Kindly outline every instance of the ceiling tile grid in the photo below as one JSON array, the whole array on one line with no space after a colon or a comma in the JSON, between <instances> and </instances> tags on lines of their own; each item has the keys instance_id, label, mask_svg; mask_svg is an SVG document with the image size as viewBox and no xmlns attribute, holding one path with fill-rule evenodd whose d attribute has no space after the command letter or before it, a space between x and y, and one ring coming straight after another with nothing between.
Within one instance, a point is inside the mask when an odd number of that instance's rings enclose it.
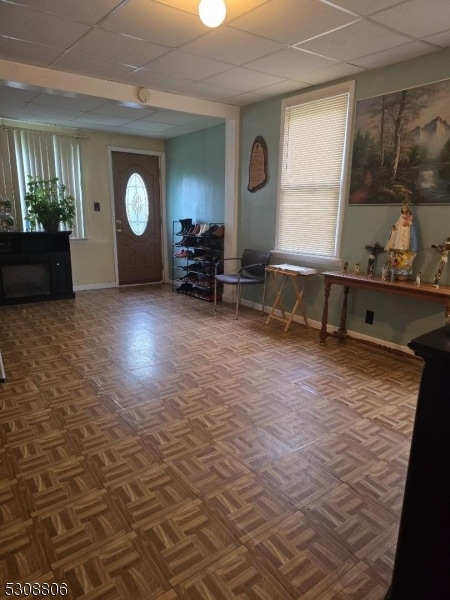
<instances>
[{"instance_id":1,"label":"ceiling tile grid","mask_svg":"<svg viewBox=\"0 0 450 600\"><path fill-rule=\"evenodd\" d=\"M227 14L224 24L216 29L205 28L198 16L198 0L38 0L0 0L0 60L137 87L143 87L192 99L239 106L385 66L437 51L450 46L450 0L289 0L226 0ZM70 123L85 127L168 138L221 120L196 117L191 121L179 122L177 116L184 113L141 106L138 102L126 107L106 98L92 98L87 91L69 96L58 90L30 88L32 96L27 100L20 96L21 83L3 79L0 71L0 119L12 118L38 122L50 122L66 126ZM146 120L142 123L143 107Z\"/></svg>"}]
</instances>

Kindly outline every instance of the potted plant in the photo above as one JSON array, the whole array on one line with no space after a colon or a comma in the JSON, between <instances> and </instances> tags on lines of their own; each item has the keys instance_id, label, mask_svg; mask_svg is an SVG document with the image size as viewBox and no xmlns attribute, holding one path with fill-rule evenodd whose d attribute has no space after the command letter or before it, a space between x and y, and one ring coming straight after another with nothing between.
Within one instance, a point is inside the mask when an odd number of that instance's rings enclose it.
<instances>
[{"instance_id":1,"label":"potted plant","mask_svg":"<svg viewBox=\"0 0 450 600\"><path fill-rule=\"evenodd\" d=\"M28 191L25 197L25 202L27 209L27 214L26 219L34 230L38 222L45 231L58 231L61 223L69 227L73 224L75 213L74 198L70 195L65 195L66 186L59 182L58 176L47 180L40 177L28 175Z\"/></svg>"}]
</instances>

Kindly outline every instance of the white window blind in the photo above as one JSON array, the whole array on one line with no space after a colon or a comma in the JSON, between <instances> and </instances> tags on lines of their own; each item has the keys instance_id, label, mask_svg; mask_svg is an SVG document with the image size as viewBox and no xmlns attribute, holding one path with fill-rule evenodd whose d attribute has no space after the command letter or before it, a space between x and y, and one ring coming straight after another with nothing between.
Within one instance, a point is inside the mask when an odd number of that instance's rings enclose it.
<instances>
[{"instance_id":1,"label":"white window blind","mask_svg":"<svg viewBox=\"0 0 450 600\"><path fill-rule=\"evenodd\" d=\"M347 143L351 96L348 83L346 90L339 86L339 91L327 93L321 90L319 97L315 98L310 94L285 101L283 105L281 158L278 199L276 250L284 253L336 258L339 250L341 211L342 199L344 190Z\"/></svg>"},{"instance_id":2,"label":"white window blind","mask_svg":"<svg viewBox=\"0 0 450 600\"><path fill-rule=\"evenodd\" d=\"M81 175L81 153L79 140L75 137L22 129L0 129L0 195L11 200L15 208L16 225L26 230L28 224L25 219L26 213L25 196L28 190L28 175L36 176L43 179L58 178L66 187L65 194L74 196L75 202L75 218L72 227L72 238L85 238L83 201Z\"/></svg>"},{"instance_id":3,"label":"white window blind","mask_svg":"<svg viewBox=\"0 0 450 600\"><path fill-rule=\"evenodd\" d=\"M14 181L13 175L14 153L14 148L11 137L5 129L0 129L0 197L11 201L11 202L14 207L16 203L15 201L18 196L18 191Z\"/></svg>"}]
</instances>

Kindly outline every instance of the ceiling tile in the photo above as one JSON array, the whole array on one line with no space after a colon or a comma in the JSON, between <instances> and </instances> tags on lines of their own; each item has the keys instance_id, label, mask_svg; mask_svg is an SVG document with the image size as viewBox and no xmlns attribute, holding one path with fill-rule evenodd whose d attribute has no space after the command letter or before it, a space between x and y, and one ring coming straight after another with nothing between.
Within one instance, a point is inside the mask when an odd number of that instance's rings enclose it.
<instances>
[{"instance_id":1,"label":"ceiling tile","mask_svg":"<svg viewBox=\"0 0 450 600\"><path fill-rule=\"evenodd\" d=\"M36 103L26 106L21 112L21 117L26 115L30 118L34 118L39 119L45 117L56 117L68 120L71 120L82 115L82 111L41 105Z\"/></svg>"},{"instance_id":2,"label":"ceiling tile","mask_svg":"<svg viewBox=\"0 0 450 600\"><path fill-rule=\"evenodd\" d=\"M324 55L344 62L379 51L406 43L410 40L406 37L372 23L365 21L361 21L349 26L301 44L299 48L304 49Z\"/></svg>"},{"instance_id":3,"label":"ceiling tile","mask_svg":"<svg viewBox=\"0 0 450 600\"><path fill-rule=\"evenodd\" d=\"M364 71L365 69L359 66L356 66L352 64L341 63L335 66L313 71L304 75L304 79L307 85L316 85L327 82L333 79L337 79L351 76Z\"/></svg>"},{"instance_id":4,"label":"ceiling tile","mask_svg":"<svg viewBox=\"0 0 450 600\"><path fill-rule=\"evenodd\" d=\"M450 30L446 30L448 31L443 32L423 38L427 42L433 44L442 48L446 48L450 46Z\"/></svg>"},{"instance_id":5,"label":"ceiling tile","mask_svg":"<svg viewBox=\"0 0 450 600\"><path fill-rule=\"evenodd\" d=\"M196 82L182 88L179 93L193 97L213 101L222 101L227 102L228 97L233 95L238 91L216 85L210 84L207 82Z\"/></svg>"},{"instance_id":6,"label":"ceiling tile","mask_svg":"<svg viewBox=\"0 0 450 600\"><path fill-rule=\"evenodd\" d=\"M118 117L130 120L131 119L140 119L146 116L152 115L154 111L150 108L145 106L136 104L135 106L124 106L114 102L108 102L102 104L91 111L92 114L108 116Z\"/></svg>"},{"instance_id":7,"label":"ceiling tile","mask_svg":"<svg viewBox=\"0 0 450 600\"><path fill-rule=\"evenodd\" d=\"M53 67L60 70L81 74L106 80L116 80L120 77L123 77L127 74L133 71L132 67L127 66L105 61L82 55L73 53L68 53L55 61Z\"/></svg>"},{"instance_id":8,"label":"ceiling tile","mask_svg":"<svg viewBox=\"0 0 450 600\"><path fill-rule=\"evenodd\" d=\"M226 25L216 29L205 28L198 16L198 0L0 0L0 59L120 82L134 87L135 102L142 110L133 109L133 102L121 104L91 96L85 87L85 94L53 93L25 83L17 84L22 89L6 88L0 80L0 117L74 127L73 114L79 114L75 127L155 136L165 139L201 128L205 118L172 111L158 111L137 101L137 91L140 87L240 106L272 97L295 93L309 86L325 83L369 69L400 62L450 45L450 0L257 0L227 0ZM154 122L152 130L144 131L142 113ZM129 121L141 122L139 129L129 130ZM85 110L90 112L89 121L83 121ZM158 124L166 129L154 131ZM35 112L29 104L35 102Z\"/></svg>"},{"instance_id":9,"label":"ceiling tile","mask_svg":"<svg viewBox=\"0 0 450 600\"><path fill-rule=\"evenodd\" d=\"M436 51L436 47L420 42L411 42L406 44L385 50L362 58L356 59L352 62L356 65L370 69L377 68L391 64L404 61L418 56L428 54Z\"/></svg>"},{"instance_id":10,"label":"ceiling tile","mask_svg":"<svg viewBox=\"0 0 450 600\"><path fill-rule=\"evenodd\" d=\"M276 2L269 2L261 6L250 13L238 18L232 22L231 26L235 28L262 36L266 38L290 45L297 43L354 21L355 17L333 6L314 0L276 0Z\"/></svg>"},{"instance_id":11,"label":"ceiling tile","mask_svg":"<svg viewBox=\"0 0 450 600\"><path fill-rule=\"evenodd\" d=\"M198 121L201 117L198 115L187 113L180 113L175 111L165 110L156 110L151 116L151 122L159 122L168 124L179 125L193 122Z\"/></svg>"},{"instance_id":12,"label":"ceiling tile","mask_svg":"<svg viewBox=\"0 0 450 600\"><path fill-rule=\"evenodd\" d=\"M43 12L51 13L69 19L75 20L83 23L94 24L96 23L120 4L123 0L37 0L12 0L17 4L23 5L38 9Z\"/></svg>"},{"instance_id":13,"label":"ceiling tile","mask_svg":"<svg viewBox=\"0 0 450 600\"><path fill-rule=\"evenodd\" d=\"M245 0L245 3L241 0L226 0L226 4L227 12L225 22L226 22L254 9L255 8L267 2L269 0ZM198 15L199 0L154 0L157 2L183 10L185 10L193 14ZM277 1L279 0L272 0Z\"/></svg>"},{"instance_id":14,"label":"ceiling tile","mask_svg":"<svg viewBox=\"0 0 450 600\"><path fill-rule=\"evenodd\" d=\"M153 44L121 35L111 32L96 29L91 31L74 45L71 49L70 53L75 53L88 55L97 58L126 65L130 65L139 67L169 51L166 47Z\"/></svg>"},{"instance_id":15,"label":"ceiling tile","mask_svg":"<svg viewBox=\"0 0 450 600\"><path fill-rule=\"evenodd\" d=\"M0 102L9 101L28 103L36 99L40 94L34 90L25 89L18 87L7 85L0 85Z\"/></svg>"},{"instance_id":16,"label":"ceiling tile","mask_svg":"<svg viewBox=\"0 0 450 600\"><path fill-rule=\"evenodd\" d=\"M91 113L85 113L80 116L80 120L86 123L94 123L100 125L105 125L114 127L118 127L127 123L131 120L130 119L104 115L95 114Z\"/></svg>"},{"instance_id":17,"label":"ceiling tile","mask_svg":"<svg viewBox=\"0 0 450 600\"><path fill-rule=\"evenodd\" d=\"M368 16L387 8L400 4L404 4L405 0L331 0L328 4L332 4L362 16Z\"/></svg>"},{"instance_id":18,"label":"ceiling tile","mask_svg":"<svg viewBox=\"0 0 450 600\"><path fill-rule=\"evenodd\" d=\"M159 73L164 73L169 72L173 77L182 76L197 81L227 70L231 68L231 65L207 58L188 54L179 50L174 50L157 59L146 65L146 69Z\"/></svg>"},{"instance_id":19,"label":"ceiling tile","mask_svg":"<svg viewBox=\"0 0 450 600\"><path fill-rule=\"evenodd\" d=\"M298 91L308 86L309 84L304 83L294 80L290 80L288 79L281 83L263 87L257 90L257 93L263 95L266 99L268 95L269 96L276 96Z\"/></svg>"},{"instance_id":20,"label":"ceiling tile","mask_svg":"<svg viewBox=\"0 0 450 600\"><path fill-rule=\"evenodd\" d=\"M0 99L0 110L1 118L12 119L17 117L20 113L23 108L25 108L26 104L25 102L20 102L9 100L4 101Z\"/></svg>"},{"instance_id":21,"label":"ceiling tile","mask_svg":"<svg viewBox=\"0 0 450 600\"><path fill-rule=\"evenodd\" d=\"M273 52L283 49L284 45L241 31L225 26L226 27L217 28L195 40L186 44L182 48L183 51L236 65L240 65L248 61L256 59Z\"/></svg>"},{"instance_id":22,"label":"ceiling tile","mask_svg":"<svg viewBox=\"0 0 450 600\"><path fill-rule=\"evenodd\" d=\"M67 48L89 30L88 26L64 19L54 15L45 14L35 10L12 4L0 2L0 35L16 38L54 48L63 49Z\"/></svg>"},{"instance_id":23,"label":"ceiling tile","mask_svg":"<svg viewBox=\"0 0 450 600\"><path fill-rule=\"evenodd\" d=\"M298 79L300 82L304 73L308 73L316 69L325 68L337 64L337 61L293 48L289 48L254 61L245 64L246 67L259 71L291 79Z\"/></svg>"},{"instance_id":24,"label":"ceiling tile","mask_svg":"<svg viewBox=\"0 0 450 600\"><path fill-rule=\"evenodd\" d=\"M376 21L409 35L420 38L445 31L450 29L450 5L449 0L432 0L432 3L422 0L411 0L403 4L386 10L372 17ZM429 9L432 4L432 10Z\"/></svg>"},{"instance_id":25,"label":"ceiling tile","mask_svg":"<svg viewBox=\"0 0 450 600\"><path fill-rule=\"evenodd\" d=\"M58 108L73 109L81 111L89 111L103 104L104 100L100 98L78 94L72 94L68 93L64 94L60 93L43 93L38 96L35 101L38 104Z\"/></svg>"},{"instance_id":26,"label":"ceiling tile","mask_svg":"<svg viewBox=\"0 0 450 600\"><path fill-rule=\"evenodd\" d=\"M0 57L5 60L10 60L16 62L20 62L45 67L49 66L59 55L61 51L57 49L10 38L0 36Z\"/></svg>"},{"instance_id":27,"label":"ceiling tile","mask_svg":"<svg viewBox=\"0 0 450 600\"><path fill-rule=\"evenodd\" d=\"M172 74L166 73L167 74L153 72L146 69L139 69L121 78L122 82L133 85L164 91L173 91L181 88L193 82L192 80L185 77L172 76Z\"/></svg>"},{"instance_id":28,"label":"ceiling tile","mask_svg":"<svg viewBox=\"0 0 450 600\"><path fill-rule=\"evenodd\" d=\"M102 23L102 28L135 37L144 40L170 47L177 47L206 32L205 28L197 16L171 8L159 3L146 0L129 0L129 2L122 6Z\"/></svg>"},{"instance_id":29,"label":"ceiling tile","mask_svg":"<svg viewBox=\"0 0 450 600\"><path fill-rule=\"evenodd\" d=\"M265 96L257 92L248 92L236 95L229 98L228 101L234 105L239 106L246 106L244 105L260 102L264 100L267 100L267 96Z\"/></svg>"},{"instance_id":30,"label":"ceiling tile","mask_svg":"<svg viewBox=\"0 0 450 600\"><path fill-rule=\"evenodd\" d=\"M128 129L137 130L148 133L155 132L155 133L170 129L174 127L174 125L144 120L139 120L131 122L127 125Z\"/></svg>"},{"instance_id":31,"label":"ceiling tile","mask_svg":"<svg viewBox=\"0 0 450 600\"><path fill-rule=\"evenodd\" d=\"M250 91L269 85L283 82L283 78L252 70L240 67L236 67L224 73L208 78L207 83L217 85L224 88L243 92Z\"/></svg>"}]
</instances>

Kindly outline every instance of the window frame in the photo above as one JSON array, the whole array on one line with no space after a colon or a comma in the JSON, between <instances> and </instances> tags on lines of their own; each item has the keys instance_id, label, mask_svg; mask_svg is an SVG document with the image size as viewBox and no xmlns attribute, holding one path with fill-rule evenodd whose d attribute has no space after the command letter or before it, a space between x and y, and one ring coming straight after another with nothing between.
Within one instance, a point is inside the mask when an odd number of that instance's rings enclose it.
<instances>
[{"instance_id":1,"label":"window frame","mask_svg":"<svg viewBox=\"0 0 450 600\"><path fill-rule=\"evenodd\" d=\"M355 101L355 82L352 80L283 99L281 103L279 159L277 189L277 203L275 233L275 247L271 254L285 260L290 260L298 262L306 262L310 264L322 264L330 266L339 266L341 262L342 233L345 209L348 199L351 162L351 154ZM318 252L313 254L302 252L291 252L279 249L280 205L282 190L281 186L282 176L286 110L286 108L331 97L348 92L348 101L346 127L344 142L338 205L334 243L334 256L322 255Z\"/></svg>"},{"instance_id":2,"label":"window frame","mask_svg":"<svg viewBox=\"0 0 450 600\"><path fill-rule=\"evenodd\" d=\"M81 140L87 139L77 135L10 125L1 125L3 136L1 140L3 147L8 149L7 161L0 159L0 167L2 171L0 186L13 203L16 229L25 231L29 229L26 218L25 194L28 188L27 171L30 170L27 163L40 163L39 176L46 178L57 177L68 186L66 192L75 196L76 222L70 237L70 241L82 241L87 239L84 193L84 180L82 164L82 149ZM72 171L71 175L68 180L64 176L64 170ZM29 153L29 149L35 144L39 151ZM61 144L61 140L68 141L70 147ZM73 183L78 190L70 189ZM70 155L76 155L76 162ZM38 225L36 231L43 229ZM35 135L36 142L32 140ZM43 145L48 144L48 148Z\"/></svg>"}]
</instances>

